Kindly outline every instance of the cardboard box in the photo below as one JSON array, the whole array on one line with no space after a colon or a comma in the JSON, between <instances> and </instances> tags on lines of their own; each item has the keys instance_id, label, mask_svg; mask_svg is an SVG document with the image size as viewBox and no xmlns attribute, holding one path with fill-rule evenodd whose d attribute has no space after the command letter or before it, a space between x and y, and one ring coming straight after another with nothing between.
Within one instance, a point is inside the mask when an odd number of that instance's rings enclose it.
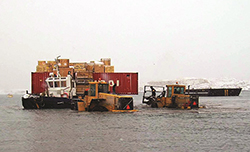
<instances>
[{"instance_id":1,"label":"cardboard box","mask_svg":"<svg viewBox=\"0 0 250 152\"><path fill-rule=\"evenodd\" d=\"M103 64L105 65L109 65L110 67L111 63L111 59L109 58L101 58L101 62L105 63Z\"/></svg>"},{"instance_id":2,"label":"cardboard box","mask_svg":"<svg viewBox=\"0 0 250 152\"><path fill-rule=\"evenodd\" d=\"M73 63L74 69L84 69L85 67L85 63Z\"/></svg>"},{"instance_id":3,"label":"cardboard box","mask_svg":"<svg viewBox=\"0 0 250 152\"><path fill-rule=\"evenodd\" d=\"M46 65L46 61L38 61L38 65L41 66Z\"/></svg>"},{"instance_id":4,"label":"cardboard box","mask_svg":"<svg viewBox=\"0 0 250 152\"><path fill-rule=\"evenodd\" d=\"M81 71L83 72L79 71L77 72L75 72L75 76L78 78L93 78L93 73L91 72Z\"/></svg>"},{"instance_id":5,"label":"cardboard box","mask_svg":"<svg viewBox=\"0 0 250 152\"><path fill-rule=\"evenodd\" d=\"M74 69L74 73L81 72L86 72L88 71L84 68L82 69Z\"/></svg>"},{"instance_id":6,"label":"cardboard box","mask_svg":"<svg viewBox=\"0 0 250 152\"><path fill-rule=\"evenodd\" d=\"M46 65L37 65L36 68L36 72L46 72Z\"/></svg>"},{"instance_id":7,"label":"cardboard box","mask_svg":"<svg viewBox=\"0 0 250 152\"><path fill-rule=\"evenodd\" d=\"M86 68L87 71L92 72L94 71L94 64L92 63L87 63Z\"/></svg>"},{"instance_id":8,"label":"cardboard box","mask_svg":"<svg viewBox=\"0 0 250 152\"><path fill-rule=\"evenodd\" d=\"M99 73L104 73L104 64L95 64L94 67L94 72Z\"/></svg>"},{"instance_id":9,"label":"cardboard box","mask_svg":"<svg viewBox=\"0 0 250 152\"><path fill-rule=\"evenodd\" d=\"M59 59L58 67L59 66L61 68L69 68L69 59Z\"/></svg>"},{"instance_id":10,"label":"cardboard box","mask_svg":"<svg viewBox=\"0 0 250 152\"><path fill-rule=\"evenodd\" d=\"M47 61L47 66L55 67L56 63L56 61Z\"/></svg>"},{"instance_id":11,"label":"cardboard box","mask_svg":"<svg viewBox=\"0 0 250 152\"><path fill-rule=\"evenodd\" d=\"M73 77L73 68L59 68L59 72L62 77L66 77L68 74L69 71ZM55 72L56 72L56 71L55 70Z\"/></svg>"},{"instance_id":12,"label":"cardboard box","mask_svg":"<svg viewBox=\"0 0 250 152\"><path fill-rule=\"evenodd\" d=\"M106 65L105 68L105 73L114 73L114 66L110 66Z\"/></svg>"},{"instance_id":13,"label":"cardboard box","mask_svg":"<svg viewBox=\"0 0 250 152\"><path fill-rule=\"evenodd\" d=\"M53 67L51 66L46 66L45 68L45 72L53 72Z\"/></svg>"},{"instance_id":14,"label":"cardboard box","mask_svg":"<svg viewBox=\"0 0 250 152\"><path fill-rule=\"evenodd\" d=\"M47 61L45 69L46 72L53 72L53 71L56 67L55 68L56 62L54 61Z\"/></svg>"}]
</instances>

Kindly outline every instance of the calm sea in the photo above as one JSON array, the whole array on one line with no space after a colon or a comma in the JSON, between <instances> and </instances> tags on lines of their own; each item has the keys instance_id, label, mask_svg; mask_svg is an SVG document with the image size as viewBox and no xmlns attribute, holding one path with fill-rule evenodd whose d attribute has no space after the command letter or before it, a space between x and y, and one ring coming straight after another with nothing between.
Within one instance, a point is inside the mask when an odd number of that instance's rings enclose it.
<instances>
[{"instance_id":1,"label":"calm sea","mask_svg":"<svg viewBox=\"0 0 250 152\"><path fill-rule=\"evenodd\" d=\"M157 109L153 109L141 104L141 94L134 97L136 107L140 111L133 113L89 112L78 112L67 109L61 109L57 110L53 109L39 110L24 110L21 103L21 95L14 95L11 99L4 95L0 95L0 151L22 152L31 151L39 152L56 151L64 152L89 151L115 151L134 152L161 151L168 152L205 151L203 152L218 151L250 151L250 91L243 91L240 96L234 97L200 97L200 104L206 106L206 108L197 110L185 110Z\"/></svg>"}]
</instances>

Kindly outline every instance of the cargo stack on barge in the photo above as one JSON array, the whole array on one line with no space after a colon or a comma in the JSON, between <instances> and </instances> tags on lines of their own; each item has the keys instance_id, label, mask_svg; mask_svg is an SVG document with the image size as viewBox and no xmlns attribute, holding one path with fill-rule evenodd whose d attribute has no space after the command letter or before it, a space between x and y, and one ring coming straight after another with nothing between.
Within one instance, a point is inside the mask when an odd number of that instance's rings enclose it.
<instances>
[{"instance_id":1,"label":"cargo stack on barge","mask_svg":"<svg viewBox=\"0 0 250 152\"><path fill-rule=\"evenodd\" d=\"M120 96L120 94L138 94L138 72L126 73L116 73L114 70L114 66L111 65L111 58L103 58L97 62L93 61L87 62L70 62L69 59L60 59L58 57L53 61L39 61L35 72L31 73L32 84L31 87L31 93L26 92L26 93L22 98L22 104L25 109L61 108L72 108L77 109L77 102L85 102L85 111L92 111L96 109L109 110L107 111L118 110L133 110L133 99L129 96ZM118 105L129 105L129 109L128 106L121 107ZM89 97L89 99L85 101L84 97ZM104 105L108 107L99 107ZM111 96L113 100L110 102ZM103 99L104 95L105 93L105 99Z\"/></svg>"}]
</instances>

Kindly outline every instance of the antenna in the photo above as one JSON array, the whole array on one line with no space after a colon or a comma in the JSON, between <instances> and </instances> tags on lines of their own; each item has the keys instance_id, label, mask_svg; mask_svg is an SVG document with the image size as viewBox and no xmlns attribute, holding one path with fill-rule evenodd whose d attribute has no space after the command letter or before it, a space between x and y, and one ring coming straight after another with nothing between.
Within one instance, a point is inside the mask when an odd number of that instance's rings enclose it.
<instances>
[{"instance_id":1,"label":"antenna","mask_svg":"<svg viewBox=\"0 0 250 152\"><path fill-rule=\"evenodd\" d=\"M61 77L60 73L59 72L59 68L58 63L59 65L59 58L62 56L61 55L57 56L56 60L55 58L56 63L55 67L56 65L57 77Z\"/></svg>"}]
</instances>

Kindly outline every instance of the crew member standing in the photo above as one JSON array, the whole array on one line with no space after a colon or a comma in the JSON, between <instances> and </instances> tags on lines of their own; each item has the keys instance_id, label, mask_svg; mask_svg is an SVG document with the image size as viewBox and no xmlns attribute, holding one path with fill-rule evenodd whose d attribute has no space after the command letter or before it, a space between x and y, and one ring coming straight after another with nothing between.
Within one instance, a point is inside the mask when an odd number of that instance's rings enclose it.
<instances>
[{"instance_id":1,"label":"crew member standing","mask_svg":"<svg viewBox=\"0 0 250 152\"><path fill-rule=\"evenodd\" d=\"M113 94L116 94L116 89L115 91L116 87L116 83L114 83L113 88Z\"/></svg>"},{"instance_id":2,"label":"crew member standing","mask_svg":"<svg viewBox=\"0 0 250 152\"><path fill-rule=\"evenodd\" d=\"M154 86L150 86L152 92L152 96L155 97L156 95L156 90L152 87Z\"/></svg>"}]
</instances>

